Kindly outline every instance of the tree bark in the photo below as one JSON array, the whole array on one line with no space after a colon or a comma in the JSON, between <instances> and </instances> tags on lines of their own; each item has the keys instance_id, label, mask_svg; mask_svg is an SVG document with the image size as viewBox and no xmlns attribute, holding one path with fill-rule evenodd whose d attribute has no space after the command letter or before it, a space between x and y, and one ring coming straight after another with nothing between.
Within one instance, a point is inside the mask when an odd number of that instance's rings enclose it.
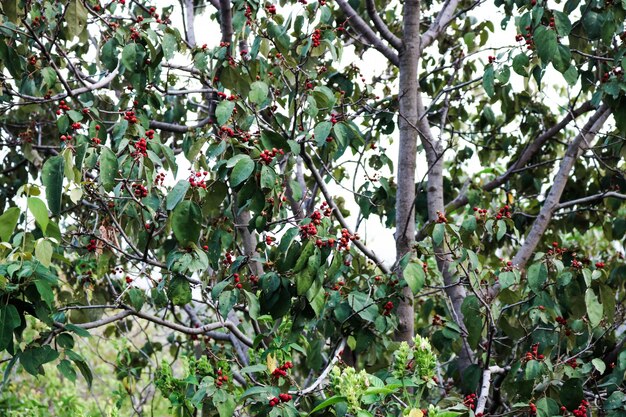
<instances>
[{"instance_id":1,"label":"tree bark","mask_svg":"<svg viewBox=\"0 0 626 417\"><path fill-rule=\"evenodd\" d=\"M403 42L399 54L399 117L398 121L400 136L397 176L398 185L396 197L396 256L397 262L412 250L415 233L414 203L415 197L415 180L417 145L418 132L415 128L418 114L417 102L418 82L417 76L419 57L419 41L420 4L419 0L406 0L403 9ZM414 300L410 287L405 287L402 292L402 299L397 307L398 322L398 328L395 334L396 340L411 343L414 335ZM403 272L399 270L397 274L401 277Z\"/></svg>"}]
</instances>

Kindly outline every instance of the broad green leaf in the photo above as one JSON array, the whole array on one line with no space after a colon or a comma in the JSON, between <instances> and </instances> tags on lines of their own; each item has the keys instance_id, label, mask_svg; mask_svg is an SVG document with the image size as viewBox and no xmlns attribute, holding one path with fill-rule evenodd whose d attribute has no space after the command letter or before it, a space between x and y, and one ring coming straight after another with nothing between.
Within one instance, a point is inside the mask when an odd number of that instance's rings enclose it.
<instances>
[{"instance_id":1,"label":"broad green leaf","mask_svg":"<svg viewBox=\"0 0 626 417\"><path fill-rule=\"evenodd\" d=\"M535 263L528 268L527 276L528 282L529 287L536 293L540 292L547 279L548 275L548 271L546 265L543 263Z\"/></svg>"},{"instance_id":2,"label":"broad green leaf","mask_svg":"<svg viewBox=\"0 0 626 417\"><path fill-rule=\"evenodd\" d=\"M445 224L443 223L436 223L434 227L432 234L433 243L436 247L437 246L441 245L443 242L445 231Z\"/></svg>"},{"instance_id":3,"label":"broad green leaf","mask_svg":"<svg viewBox=\"0 0 626 417\"><path fill-rule=\"evenodd\" d=\"M103 187L106 191L112 191L116 184L115 179L118 173L119 168L117 158L115 154L112 150L107 147L102 147L100 159L100 176Z\"/></svg>"},{"instance_id":4,"label":"broad green leaf","mask_svg":"<svg viewBox=\"0 0 626 417\"><path fill-rule=\"evenodd\" d=\"M506 222L503 220L498 220L496 224L497 224L497 230L496 237L499 242L502 238L503 238L506 233L507 229Z\"/></svg>"},{"instance_id":5,"label":"broad green leaf","mask_svg":"<svg viewBox=\"0 0 626 417\"><path fill-rule=\"evenodd\" d=\"M44 280L39 279L35 281L35 285L40 296L42 300L44 300L49 307L52 308L54 304L54 294L51 286L48 282Z\"/></svg>"},{"instance_id":6,"label":"broad green leaf","mask_svg":"<svg viewBox=\"0 0 626 417\"><path fill-rule=\"evenodd\" d=\"M218 126L223 126L230 118L232 114L235 107L235 101L223 100L216 107L215 113Z\"/></svg>"},{"instance_id":7,"label":"broad green leaf","mask_svg":"<svg viewBox=\"0 0 626 417\"><path fill-rule=\"evenodd\" d=\"M555 25L558 35L562 37L568 36L570 34L572 27L571 23L568 17L565 13L556 10L552 12L555 19Z\"/></svg>"},{"instance_id":8,"label":"broad green leaf","mask_svg":"<svg viewBox=\"0 0 626 417\"><path fill-rule=\"evenodd\" d=\"M52 244L49 240L45 239L41 239L36 242L35 248L35 257L40 263L46 267L50 267L53 252L53 248Z\"/></svg>"},{"instance_id":9,"label":"broad green leaf","mask_svg":"<svg viewBox=\"0 0 626 417\"><path fill-rule=\"evenodd\" d=\"M495 93L494 86L494 77L495 79L494 69L493 65L488 65L483 75L483 87L485 91L489 97L493 97Z\"/></svg>"},{"instance_id":10,"label":"broad green leaf","mask_svg":"<svg viewBox=\"0 0 626 417\"><path fill-rule=\"evenodd\" d=\"M57 79L57 74L56 72L53 68L49 67L45 67L41 69L41 73L44 83L48 88L52 88L55 86Z\"/></svg>"},{"instance_id":11,"label":"broad green leaf","mask_svg":"<svg viewBox=\"0 0 626 417\"><path fill-rule=\"evenodd\" d=\"M122 51L122 64L131 72L135 72L137 67L137 56L138 58L137 44L131 42L124 47Z\"/></svg>"},{"instance_id":12,"label":"broad green leaf","mask_svg":"<svg viewBox=\"0 0 626 417\"><path fill-rule=\"evenodd\" d=\"M65 161L63 155L59 155L49 158L44 164L42 170L42 182L46 188L46 196L49 208L53 215L59 214L61 210L61 201L62 197Z\"/></svg>"},{"instance_id":13,"label":"broad green leaf","mask_svg":"<svg viewBox=\"0 0 626 417\"><path fill-rule=\"evenodd\" d=\"M185 180L181 180L177 182L177 183L168 194L166 200L166 209L171 210L175 208L179 202L183 200L187 192L190 187L189 181Z\"/></svg>"},{"instance_id":14,"label":"broad green leaf","mask_svg":"<svg viewBox=\"0 0 626 417\"><path fill-rule=\"evenodd\" d=\"M24 350L20 355L20 362L26 371L32 375L36 376L40 374L44 374L42 366L44 364L54 360L60 355L57 351L52 349L48 344L41 347L30 347Z\"/></svg>"},{"instance_id":15,"label":"broad green leaf","mask_svg":"<svg viewBox=\"0 0 626 417\"><path fill-rule=\"evenodd\" d=\"M187 304L191 301L192 297L192 293L191 289L190 284L185 278L181 277L175 277L170 283L168 287L167 293L169 298L174 305L182 306Z\"/></svg>"},{"instance_id":16,"label":"broad green leaf","mask_svg":"<svg viewBox=\"0 0 626 417\"><path fill-rule=\"evenodd\" d=\"M260 182L261 188L268 189L273 188L276 184L277 176L273 168L266 165L262 165L261 172Z\"/></svg>"},{"instance_id":17,"label":"broad green leaf","mask_svg":"<svg viewBox=\"0 0 626 417\"><path fill-rule=\"evenodd\" d=\"M4 212L0 217L0 239L5 242L9 242L12 235L18 222L20 214L20 209L16 207L11 207Z\"/></svg>"},{"instance_id":18,"label":"broad green leaf","mask_svg":"<svg viewBox=\"0 0 626 417\"><path fill-rule=\"evenodd\" d=\"M482 314L480 308L480 303L478 299L475 295L468 295L463 301L461 308L463 315L463 320L468 332L468 342L472 348L476 348L481 338L483 325Z\"/></svg>"},{"instance_id":19,"label":"broad green leaf","mask_svg":"<svg viewBox=\"0 0 626 417\"><path fill-rule=\"evenodd\" d=\"M110 71L114 71L117 67L118 63L118 59L117 42L115 39L111 39L105 43L101 50L100 59L103 65L106 69Z\"/></svg>"},{"instance_id":20,"label":"broad green leaf","mask_svg":"<svg viewBox=\"0 0 626 417\"><path fill-rule=\"evenodd\" d=\"M414 295L418 293L422 288L424 284L425 280L425 273L421 264L414 262L409 262L405 268L402 274L403 278L407 283Z\"/></svg>"},{"instance_id":21,"label":"broad green leaf","mask_svg":"<svg viewBox=\"0 0 626 417\"><path fill-rule=\"evenodd\" d=\"M253 103L258 104L262 104L266 99L268 95L269 91L268 85L262 81L256 81L251 84L249 96L249 100Z\"/></svg>"},{"instance_id":22,"label":"broad green leaf","mask_svg":"<svg viewBox=\"0 0 626 417\"><path fill-rule=\"evenodd\" d=\"M526 67L528 66L530 61L529 60L528 56L524 53L520 53L514 57L512 62L513 70L518 74L522 76L527 76L528 74Z\"/></svg>"},{"instance_id":23,"label":"broad green leaf","mask_svg":"<svg viewBox=\"0 0 626 417\"><path fill-rule=\"evenodd\" d=\"M186 200L179 203L172 212L171 219L171 223L174 234L179 243L184 246L197 242L200 235L200 233L202 214L200 209L193 201Z\"/></svg>"},{"instance_id":24,"label":"broad green leaf","mask_svg":"<svg viewBox=\"0 0 626 417\"><path fill-rule=\"evenodd\" d=\"M315 250L313 254L308 258L306 267L298 273L297 273L295 277L297 293L299 296L305 294L311 287L317 275L317 272L320 266L321 259L319 251Z\"/></svg>"},{"instance_id":25,"label":"broad green leaf","mask_svg":"<svg viewBox=\"0 0 626 417\"><path fill-rule=\"evenodd\" d=\"M322 146L326 143L326 139L330 134L332 127L332 123L328 121L324 121L315 126L314 132L315 140L318 146Z\"/></svg>"},{"instance_id":26,"label":"broad green leaf","mask_svg":"<svg viewBox=\"0 0 626 417\"><path fill-rule=\"evenodd\" d=\"M67 378L72 382L75 382L77 375L70 361L66 359L62 359L57 366L57 369Z\"/></svg>"},{"instance_id":27,"label":"broad green leaf","mask_svg":"<svg viewBox=\"0 0 626 417\"><path fill-rule=\"evenodd\" d=\"M248 156L244 154L244 157L238 160L234 166L231 172L230 177L230 186L235 187L243 182L249 178L254 171L255 167L255 162Z\"/></svg>"},{"instance_id":28,"label":"broad green leaf","mask_svg":"<svg viewBox=\"0 0 626 417\"><path fill-rule=\"evenodd\" d=\"M603 305L599 301L593 290L590 288L585 291L585 302L590 325L594 328L599 325L603 317Z\"/></svg>"},{"instance_id":29,"label":"broad green leaf","mask_svg":"<svg viewBox=\"0 0 626 417\"><path fill-rule=\"evenodd\" d=\"M604 373L606 369L606 365L602 359L600 358L595 358L592 360L592 364L600 374L603 374Z\"/></svg>"},{"instance_id":30,"label":"broad green leaf","mask_svg":"<svg viewBox=\"0 0 626 417\"><path fill-rule=\"evenodd\" d=\"M15 306L11 304L0 305L0 353L12 345L13 335L13 330L19 327L21 323L21 319Z\"/></svg>"},{"instance_id":31,"label":"broad green leaf","mask_svg":"<svg viewBox=\"0 0 626 417\"><path fill-rule=\"evenodd\" d=\"M551 62L558 50L557 36L555 31L544 26L539 26L536 30L534 34L534 39L538 56L541 58L542 62L547 63Z\"/></svg>"},{"instance_id":32,"label":"broad green leaf","mask_svg":"<svg viewBox=\"0 0 626 417\"><path fill-rule=\"evenodd\" d=\"M168 61L174 57L174 52L178 49L177 40L176 36L168 32L163 35L162 45L163 53L164 58Z\"/></svg>"},{"instance_id":33,"label":"broad green leaf","mask_svg":"<svg viewBox=\"0 0 626 417\"><path fill-rule=\"evenodd\" d=\"M44 202L40 199L36 197L29 197L27 200L27 205L29 210L35 218L36 222L37 222L44 233L45 233L49 220L48 211L46 207Z\"/></svg>"},{"instance_id":34,"label":"broad green leaf","mask_svg":"<svg viewBox=\"0 0 626 417\"><path fill-rule=\"evenodd\" d=\"M64 20L67 24L68 40L72 40L73 37L78 36L86 29L88 12L87 9L81 0L70 0L65 13Z\"/></svg>"}]
</instances>

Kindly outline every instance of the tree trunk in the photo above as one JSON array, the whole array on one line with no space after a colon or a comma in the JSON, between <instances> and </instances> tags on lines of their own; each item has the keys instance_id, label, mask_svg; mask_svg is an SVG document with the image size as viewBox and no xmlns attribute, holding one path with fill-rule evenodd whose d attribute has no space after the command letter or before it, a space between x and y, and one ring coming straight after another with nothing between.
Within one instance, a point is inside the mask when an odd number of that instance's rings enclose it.
<instances>
[{"instance_id":1,"label":"tree trunk","mask_svg":"<svg viewBox=\"0 0 626 417\"><path fill-rule=\"evenodd\" d=\"M407 0L404 5L403 12L404 21L403 32L403 44L399 54L399 117L398 122L400 133L399 155L398 159L397 174L398 187L396 197L396 259L399 260L408 253L412 251L415 233L415 217L414 212L417 141L418 132L415 127L417 122L417 95L418 87L417 72L419 57L419 35L420 5L419 0ZM413 295L409 287L405 287L402 292L402 299L398 306L397 311L399 323L395 336L396 340L411 342L414 335L414 314ZM397 272L401 277L402 271Z\"/></svg>"}]
</instances>

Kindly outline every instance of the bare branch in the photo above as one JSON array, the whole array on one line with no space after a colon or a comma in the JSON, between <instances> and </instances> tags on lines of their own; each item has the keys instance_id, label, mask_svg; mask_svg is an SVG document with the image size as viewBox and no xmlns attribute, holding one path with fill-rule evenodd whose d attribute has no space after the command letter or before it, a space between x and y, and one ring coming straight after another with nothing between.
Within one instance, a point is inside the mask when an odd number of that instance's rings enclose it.
<instances>
[{"instance_id":1,"label":"bare branch","mask_svg":"<svg viewBox=\"0 0 626 417\"><path fill-rule=\"evenodd\" d=\"M151 128L174 133L185 133L193 130L199 128L201 128L213 122L213 118L210 116L202 120L191 126L187 126L183 125L158 121L150 121L150 126Z\"/></svg>"},{"instance_id":2,"label":"bare branch","mask_svg":"<svg viewBox=\"0 0 626 417\"><path fill-rule=\"evenodd\" d=\"M389 46L385 45L372 29L358 14L350 5L347 0L337 0L337 4L346 16L351 26L369 42L374 48L385 56L392 63L397 66L399 65L399 57Z\"/></svg>"},{"instance_id":3,"label":"bare branch","mask_svg":"<svg viewBox=\"0 0 626 417\"><path fill-rule=\"evenodd\" d=\"M402 47L402 41L395 35L391 32L380 16L375 8L374 0L366 0L366 5L368 14L374 25L376 29L384 39L392 45L396 50L400 50Z\"/></svg>"},{"instance_id":4,"label":"bare branch","mask_svg":"<svg viewBox=\"0 0 626 417\"><path fill-rule=\"evenodd\" d=\"M491 382L491 378L492 374L502 373L506 372L507 369L496 366L491 366L483 371L482 380L482 384L475 412L475 415L483 415L485 407L488 399Z\"/></svg>"},{"instance_id":5,"label":"bare branch","mask_svg":"<svg viewBox=\"0 0 626 417\"><path fill-rule=\"evenodd\" d=\"M622 194L617 192L606 192L598 194L564 202L560 203L555 207L555 211L561 209L593 202L607 198L615 198L623 200L626 200L626 194Z\"/></svg>"},{"instance_id":6,"label":"bare branch","mask_svg":"<svg viewBox=\"0 0 626 417\"><path fill-rule=\"evenodd\" d=\"M459 0L446 0L441 10L427 31L421 36L421 40L419 48L420 53L434 42L434 40L444 32L446 28L456 16L455 12L459 4Z\"/></svg>"},{"instance_id":7,"label":"bare branch","mask_svg":"<svg viewBox=\"0 0 626 417\"><path fill-rule=\"evenodd\" d=\"M512 261L516 267L523 269L531 257L534 251L550 222L553 214L558 205L572 168L577 160L593 138L603 125L611 113L608 105L602 104L582 129L580 133L574 138L568 147L559 169L552 183L552 186L545 200L537 218L534 222L530 231L526 237L524 243L515 256Z\"/></svg>"},{"instance_id":8,"label":"bare branch","mask_svg":"<svg viewBox=\"0 0 626 417\"><path fill-rule=\"evenodd\" d=\"M343 338L340 342L336 349L334 350L332 358L329 358L329 362L325 368L319 376L312 384L305 388L299 391L290 391L290 394L294 395L303 396L308 394L316 390L318 386L322 384L329 374L334 366L339 360L341 357L341 352L344 348L346 344L347 339Z\"/></svg>"}]
</instances>

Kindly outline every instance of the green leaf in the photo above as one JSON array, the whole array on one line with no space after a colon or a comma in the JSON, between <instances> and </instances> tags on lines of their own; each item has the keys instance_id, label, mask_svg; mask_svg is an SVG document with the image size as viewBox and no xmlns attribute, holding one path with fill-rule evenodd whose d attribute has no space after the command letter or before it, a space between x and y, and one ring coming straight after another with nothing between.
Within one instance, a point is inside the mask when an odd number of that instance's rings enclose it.
<instances>
[{"instance_id":1,"label":"green leaf","mask_svg":"<svg viewBox=\"0 0 626 417\"><path fill-rule=\"evenodd\" d=\"M579 75L578 71L574 65L570 65L570 67L563 74L563 76L566 82L571 86L575 85L577 80L578 80Z\"/></svg>"},{"instance_id":2,"label":"green leaf","mask_svg":"<svg viewBox=\"0 0 626 417\"><path fill-rule=\"evenodd\" d=\"M260 182L261 188L266 189L270 189L276 186L276 182L277 177L275 171L270 167L266 165L262 165L261 172Z\"/></svg>"},{"instance_id":3,"label":"green leaf","mask_svg":"<svg viewBox=\"0 0 626 417\"><path fill-rule=\"evenodd\" d=\"M604 373L606 369L606 365L602 359L600 358L594 358L591 362L593 363L592 364L600 374L603 374Z\"/></svg>"},{"instance_id":4,"label":"green leaf","mask_svg":"<svg viewBox=\"0 0 626 417\"><path fill-rule=\"evenodd\" d=\"M179 202L183 200L190 186L189 181L185 180L181 180L177 182L177 183L168 194L166 200L166 210L172 210L177 206Z\"/></svg>"},{"instance_id":5,"label":"green leaf","mask_svg":"<svg viewBox=\"0 0 626 417\"><path fill-rule=\"evenodd\" d=\"M13 341L13 331L21 325L21 318L15 306L11 304L0 305L0 353L12 345Z\"/></svg>"},{"instance_id":6,"label":"green leaf","mask_svg":"<svg viewBox=\"0 0 626 417\"><path fill-rule=\"evenodd\" d=\"M461 308L463 315L463 322L464 322L468 332L468 342L472 348L476 348L480 342L483 325L482 314L480 308L480 303L478 299L475 295L468 295L463 301Z\"/></svg>"},{"instance_id":7,"label":"green leaf","mask_svg":"<svg viewBox=\"0 0 626 417\"><path fill-rule=\"evenodd\" d=\"M117 42L114 38L105 43L101 50L100 59L104 67L109 71L113 71L117 68L118 62Z\"/></svg>"},{"instance_id":8,"label":"green leaf","mask_svg":"<svg viewBox=\"0 0 626 417\"><path fill-rule=\"evenodd\" d=\"M495 93L494 86L494 77L495 79L494 69L493 65L488 65L483 75L483 87L485 91L489 97L493 97Z\"/></svg>"},{"instance_id":9,"label":"green leaf","mask_svg":"<svg viewBox=\"0 0 626 417\"><path fill-rule=\"evenodd\" d=\"M130 72L135 72L137 67L137 59L138 53L136 44L131 42L124 47L122 51L122 63Z\"/></svg>"},{"instance_id":10,"label":"green leaf","mask_svg":"<svg viewBox=\"0 0 626 417\"><path fill-rule=\"evenodd\" d=\"M256 81L251 84L250 88L249 99L252 103L258 104L262 104L266 99L268 95L269 91L269 86L264 82L260 81Z\"/></svg>"},{"instance_id":11,"label":"green leaf","mask_svg":"<svg viewBox=\"0 0 626 417\"><path fill-rule=\"evenodd\" d=\"M41 297L46 303L51 309L54 304L54 294L50 285L47 281L39 279L35 281L35 285Z\"/></svg>"},{"instance_id":12,"label":"green leaf","mask_svg":"<svg viewBox=\"0 0 626 417\"><path fill-rule=\"evenodd\" d=\"M77 360L79 359L72 358L75 364L79 369L81 373L85 379L89 388L91 386L93 379L93 375L87 363L82 360Z\"/></svg>"},{"instance_id":13,"label":"green leaf","mask_svg":"<svg viewBox=\"0 0 626 417\"><path fill-rule=\"evenodd\" d=\"M325 400L319 404L308 414L309 416L323 409L331 406L338 403L343 403L347 402L347 398L343 396L339 396L335 395L335 396L329 398Z\"/></svg>"},{"instance_id":14,"label":"green leaf","mask_svg":"<svg viewBox=\"0 0 626 417\"><path fill-rule=\"evenodd\" d=\"M47 209L44 202L40 199L36 197L29 197L27 200L27 205L30 212L32 213L43 232L45 233L47 227L49 222L48 210Z\"/></svg>"},{"instance_id":15,"label":"green leaf","mask_svg":"<svg viewBox=\"0 0 626 417\"><path fill-rule=\"evenodd\" d=\"M243 182L250 177L250 175L254 172L255 166L255 162L247 155L243 155L243 157L237 161L232 170L230 176L230 186L235 187Z\"/></svg>"},{"instance_id":16,"label":"green leaf","mask_svg":"<svg viewBox=\"0 0 626 417\"><path fill-rule=\"evenodd\" d=\"M57 366L57 368L61 373L62 374L72 382L75 382L77 375L70 361L66 359L62 359Z\"/></svg>"},{"instance_id":17,"label":"green leaf","mask_svg":"<svg viewBox=\"0 0 626 417\"><path fill-rule=\"evenodd\" d=\"M548 29L544 26L539 26L535 31L534 35L534 39L538 56L539 56L544 63L549 63L557 53L558 49L557 36L555 30Z\"/></svg>"},{"instance_id":18,"label":"green leaf","mask_svg":"<svg viewBox=\"0 0 626 417\"><path fill-rule=\"evenodd\" d=\"M178 48L178 44L176 36L170 33L164 33L162 43L163 55L166 60L169 60L173 58L175 52Z\"/></svg>"},{"instance_id":19,"label":"green leaf","mask_svg":"<svg viewBox=\"0 0 626 417\"><path fill-rule=\"evenodd\" d=\"M330 134L332 127L332 123L328 121L325 121L318 124L314 129L314 134L317 145L320 146L324 145L326 143L326 139Z\"/></svg>"},{"instance_id":20,"label":"green leaf","mask_svg":"<svg viewBox=\"0 0 626 417\"><path fill-rule=\"evenodd\" d=\"M552 12L555 19L555 25L558 35L562 37L568 36L570 34L572 27L571 23L568 17L565 13L556 10Z\"/></svg>"},{"instance_id":21,"label":"green leaf","mask_svg":"<svg viewBox=\"0 0 626 417\"><path fill-rule=\"evenodd\" d=\"M79 36L86 28L88 11L81 0L70 0L65 14L64 19L67 25L68 40L72 40L74 36Z\"/></svg>"},{"instance_id":22,"label":"green leaf","mask_svg":"<svg viewBox=\"0 0 626 417\"><path fill-rule=\"evenodd\" d=\"M230 118L232 114L235 107L235 101L223 100L216 107L215 113L218 126L223 126Z\"/></svg>"},{"instance_id":23,"label":"green leaf","mask_svg":"<svg viewBox=\"0 0 626 417\"><path fill-rule=\"evenodd\" d=\"M602 29L605 22L605 19L603 15L599 13L592 10L586 10L582 18L583 22L583 26L590 40L594 40L600 38L602 35Z\"/></svg>"},{"instance_id":24,"label":"green leaf","mask_svg":"<svg viewBox=\"0 0 626 417\"><path fill-rule=\"evenodd\" d=\"M100 177L103 187L107 192L112 191L116 184L115 179L118 173L119 169L117 157L113 151L107 147L102 147L100 159Z\"/></svg>"},{"instance_id":25,"label":"green leaf","mask_svg":"<svg viewBox=\"0 0 626 417\"><path fill-rule=\"evenodd\" d=\"M552 58L552 63L555 69L560 72L564 73L570 68L571 64L571 53L568 47L563 45L559 44L557 48L557 52Z\"/></svg>"},{"instance_id":26,"label":"green leaf","mask_svg":"<svg viewBox=\"0 0 626 417\"><path fill-rule=\"evenodd\" d=\"M538 293L542 290L542 288L546 281L548 276L548 271L546 265L543 263L535 263L529 267L527 275L528 283L529 286L533 292Z\"/></svg>"},{"instance_id":27,"label":"green leaf","mask_svg":"<svg viewBox=\"0 0 626 417\"><path fill-rule=\"evenodd\" d=\"M425 274L422 265L418 263L414 262L409 262L403 271L402 275L404 279L415 296L422 288L424 284L425 280Z\"/></svg>"},{"instance_id":28,"label":"green leaf","mask_svg":"<svg viewBox=\"0 0 626 417\"><path fill-rule=\"evenodd\" d=\"M597 327L600 323L603 317L603 305L599 301L593 290L590 288L585 291L585 302L590 326L593 328Z\"/></svg>"},{"instance_id":29,"label":"green leaf","mask_svg":"<svg viewBox=\"0 0 626 417\"><path fill-rule=\"evenodd\" d=\"M185 200L178 204L173 211L171 216L172 228L175 236L179 243L185 247L192 243L196 243L198 241L200 234L201 222L202 214L200 209L193 201Z\"/></svg>"},{"instance_id":30,"label":"green leaf","mask_svg":"<svg viewBox=\"0 0 626 417\"><path fill-rule=\"evenodd\" d=\"M46 196L49 208L53 215L59 214L61 210L61 203L63 187L64 171L64 165L65 163L63 155L59 155L49 158L44 164L42 170L42 182L46 188Z\"/></svg>"},{"instance_id":31,"label":"green leaf","mask_svg":"<svg viewBox=\"0 0 626 417\"><path fill-rule=\"evenodd\" d=\"M498 220L497 223L497 230L496 237L499 242L504 236L507 230L506 222L503 220Z\"/></svg>"},{"instance_id":32,"label":"green leaf","mask_svg":"<svg viewBox=\"0 0 626 417\"><path fill-rule=\"evenodd\" d=\"M35 248L35 257L40 263L46 267L50 267L53 251L53 247L50 241L46 239L41 239L37 241Z\"/></svg>"},{"instance_id":33,"label":"green leaf","mask_svg":"<svg viewBox=\"0 0 626 417\"><path fill-rule=\"evenodd\" d=\"M238 294L237 296L238 291L230 291L226 290L228 291L223 291L220 295L218 299L219 305L219 311L222 317L226 318L232 309L235 304L236 304L238 299Z\"/></svg>"},{"instance_id":34,"label":"green leaf","mask_svg":"<svg viewBox=\"0 0 626 417\"><path fill-rule=\"evenodd\" d=\"M577 408L584 397L582 381L576 378L572 378L574 379L569 379L563 383L560 392L560 400L568 409L572 410Z\"/></svg>"},{"instance_id":35,"label":"green leaf","mask_svg":"<svg viewBox=\"0 0 626 417\"><path fill-rule=\"evenodd\" d=\"M36 376L40 374L43 375L44 373L42 365L55 360L59 355L58 351L53 350L48 344L41 347L30 347L24 350L20 355L20 362L26 371L32 375Z\"/></svg>"},{"instance_id":36,"label":"green leaf","mask_svg":"<svg viewBox=\"0 0 626 417\"><path fill-rule=\"evenodd\" d=\"M190 284L185 278L181 277L175 277L170 283L167 292L169 298L174 305L183 306L191 302L192 298L192 293L191 289Z\"/></svg>"},{"instance_id":37,"label":"green leaf","mask_svg":"<svg viewBox=\"0 0 626 417\"><path fill-rule=\"evenodd\" d=\"M537 417L551 417L559 415L559 407L556 401L552 399L547 397L543 397L536 402L537 412Z\"/></svg>"},{"instance_id":38,"label":"green leaf","mask_svg":"<svg viewBox=\"0 0 626 417\"><path fill-rule=\"evenodd\" d=\"M52 88L56 84L57 78L57 74L55 70L53 68L49 67L45 67L41 69L41 73L44 83L48 88Z\"/></svg>"},{"instance_id":39,"label":"green leaf","mask_svg":"<svg viewBox=\"0 0 626 417\"><path fill-rule=\"evenodd\" d=\"M130 303L133 307L135 310L139 311L143 307L145 300L145 293L142 289L136 288L131 288L128 292Z\"/></svg>"},{"instance_id":40,"label":"green leaf","mask_svg":"<svg viewBox=\"0 0 626 417\"><path fill-rule=\"evenodd\" d=\"M297 293L300 296L305 294L313 284L317 274L321 261L321 257L319 251L315 250L313 254L308 257L306 267L295 276Z\"/></svg>"},{"instance_id":41,"label":"green leaf","mask_svg":"<svg viewBox=\"0 0 626 417\"><path fill-rule=\"evenodd\" d=\"M5 242L9 242L10 239L18 222L20 214L20 209L16 207L11 207L4 212L0 217L0 239Z\"/></svg>"},{"instance_id":42,"label":"green leaf","mask_svg":"<svg viewBox=\"0 0 626 417\"><path fill-rule=\"evenodd\" d=\"M443 242L445 231L445 224L443 223L436 223L434 227L432 235L433 243L436 247L442 244Z\"/></svg>"}]
</instances>

